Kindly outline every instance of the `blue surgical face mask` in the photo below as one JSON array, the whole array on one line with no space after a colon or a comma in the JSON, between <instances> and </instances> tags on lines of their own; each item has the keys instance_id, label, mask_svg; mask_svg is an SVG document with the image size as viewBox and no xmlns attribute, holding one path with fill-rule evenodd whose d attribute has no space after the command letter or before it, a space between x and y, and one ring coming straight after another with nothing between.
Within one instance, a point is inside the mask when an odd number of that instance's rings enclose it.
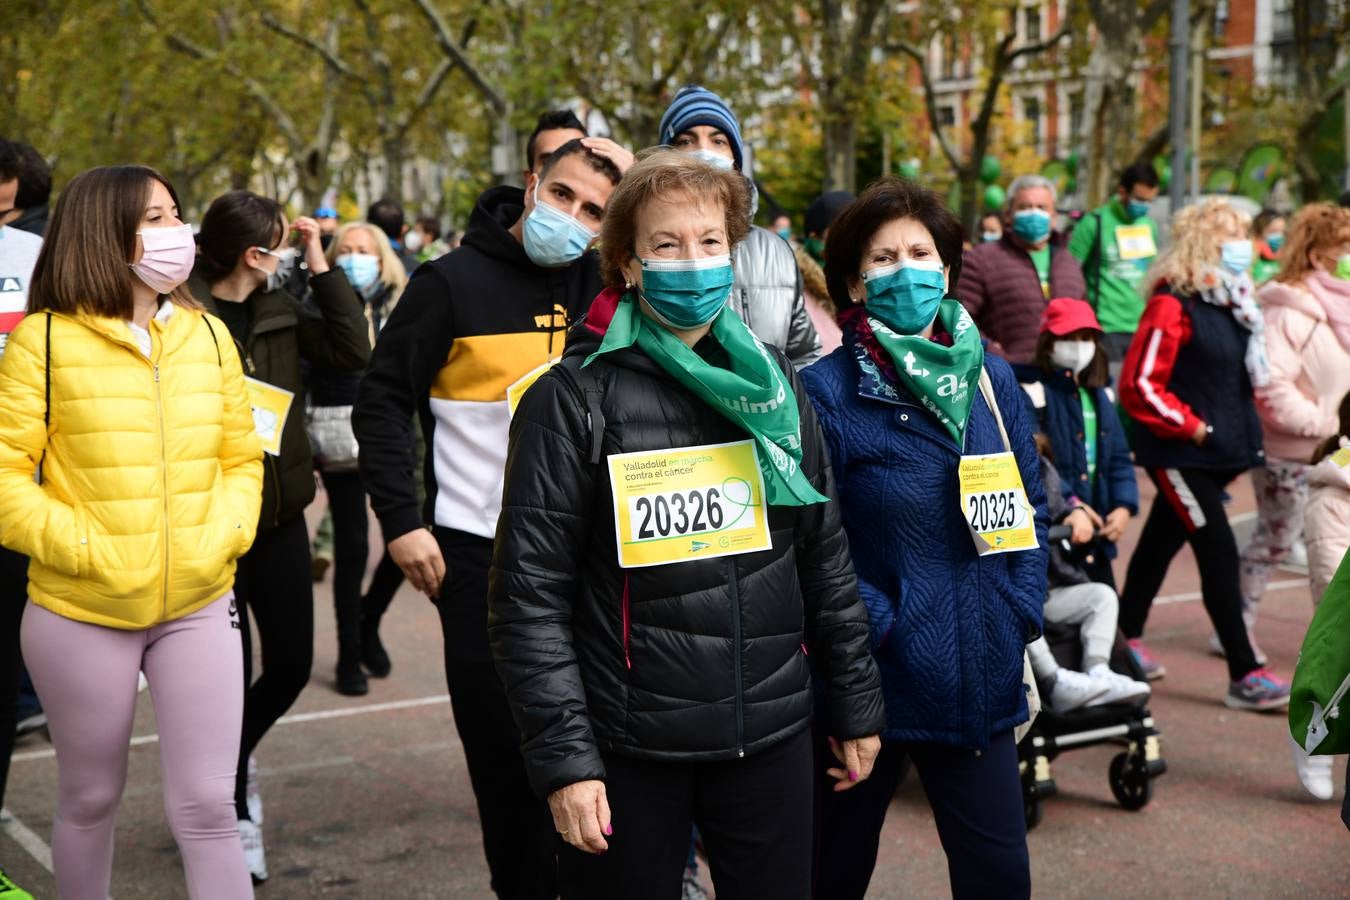
<instances>
[{"instance_id":1,"label":"blue surgical face mask","mask_svg":"<svg viewBox=\"0 0 1350 900\"><path fill-rule=\"evenodd\" d=\"M336 262L345 273L349 281L356 290L364 296L374 287L380 276L380 257L371 254L355 253L348 253L337 257Z\"/></svg>"},{"instance_id":2,"label":"blue surgical face mask","mask_svg":"<svg viewBox=\"0 0 1350 900\"><path fill-rule=\"evenodd\" d=\"M777 231L777 235L785 241L790 241L792 234L791 228L784 228Z\"/></svg>"},{"instance_id":3,"label":"blue surgical face mask","mask_svg":"<svg viewBox=\"0 0 1350 900\"><path fill-rule=\"evenodd\" d=\"M717 152L701 148L689 152L695 157L719 170L730 170L734 168L734 160Z\"/></svg>"},{"instance_id":4,"label":"blue surgical face mask","mask_svg":"<svg viewBox=\"0 0 1350 900\"><path fill-rule=\"evenodd\" d=\"M866 311L903 336L921 333L935 318L940 304L946 293L945 275L941 263L911 260L903 260L896 264L863 272L862 278L867 292Z\"/></svg>"},{"instance_id":5,"label":"blue surgical face mask","mask_svg":"<svg viewBox=\"0 0 1350 900\"><path fill-rule=\"evenodd\" d=\"M1278 252L1284 244L1285 236L1283 232L1270 235L1266 238L1266 244L1272 252Z\"/></svg>"},{"instance_id":6,"label":"blue surgical face mask","mask_svg":"<svg viewBox=\"0 0 1350 900\"><path fill-rule=\"evenodd\" d=\"M1252 264L1253 254L1252 242L1247 239L1225 241L1221 246L1221 263L1224 269L1233 274L1240 274L1246 272Z\"/></svg>"},{"instance_id":7,"label":"blue surgical face mask","mask_svg":"<svg viewBox=\"0 0 1350 900\"><path fill-rule=\"evenodd\" d=\"M982 242L995 242L1000 240L1002 236L1000 232L995 232L987 231L982 233Z\"/></svg>"},{"instance_id":8,"label":"blue surgical face mask","mask_svg":"<svg viewBox=\"0 0 1350 900\"><path fill-rule=\"evenodd\" d=\"M581 257L597 235L575 218L538 198L538 185L536 184L533 209L526 219L523 230L524 248L530 260L539 266L549 268L560 268L571 264Z\"/></svg>"},{"instance_id":9,"label":"blue surgical face mask","mask_svg":"<svg viewBox=\"0 0 1350 900\"><path fill-rule=\"evenodd\" d=\"M1125 205L1127 215L1133 220L1149 216L1151 206L1149 202L1130 198Z\"/></svg>"},{"instance_id":10,"label":"blue surgical face mask","mask_svg":"<svg viewBox=\"0 0 1350 900\"><path fill-rule=\"evenodd\" d=\"M1051 230L1051 216L1046 212L1039 209L1028 209L1015 212L1012 216L1012 227L1013 233L1024 241L1031 244L1039 243L1049 237Z\"/></svg>"},{"instance_id":11,"label":"blue surgical face mask","mask_svg":"<svg viewBox=\"0 0 1350 900\"><path fill-rule=\"evenodd\" d=\"M722 309L730 295L734 277L729 254L695 259L641 259L642 271L641 297L645 300L658 320L672 328L683 330L695 329L712 321Z\"/></svg>"}]
</instances>

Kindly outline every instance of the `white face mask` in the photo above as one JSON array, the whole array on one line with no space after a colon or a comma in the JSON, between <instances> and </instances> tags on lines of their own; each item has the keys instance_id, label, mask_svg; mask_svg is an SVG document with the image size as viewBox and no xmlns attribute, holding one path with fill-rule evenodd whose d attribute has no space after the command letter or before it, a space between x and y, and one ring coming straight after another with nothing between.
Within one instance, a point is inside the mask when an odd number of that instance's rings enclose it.
<instances>
[{"instance_id":1,"label":"white face mask","mask_svg":"<svg viewBox=\"0 0 1350 900\"><path fill-rule=\"evenodd\" d=\"M1055 366L1062 369L1069 369L1076 375L1080 374L1092 361L1096 353L1096 343L1090 340L1080 341L1057 340L1053 343L1050 356Z\"/></svg>"},{"instance_id":2,"label":"white face mask","mask_svg":"<svg viewBox=\"0 0 1350 900\"><path fill-rule=\"evenodd\" d=\"M423 238L421 232L412 229L404 238L404 245L407 250L414 253L420 250L423 245Z\"/></svg>"}]
</instances>

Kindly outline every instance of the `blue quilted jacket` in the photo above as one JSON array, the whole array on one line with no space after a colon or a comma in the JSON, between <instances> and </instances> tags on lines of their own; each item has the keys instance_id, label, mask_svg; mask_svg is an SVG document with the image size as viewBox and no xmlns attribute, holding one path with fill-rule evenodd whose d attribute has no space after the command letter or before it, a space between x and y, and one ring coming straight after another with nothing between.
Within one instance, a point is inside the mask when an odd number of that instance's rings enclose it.
<instances>
[{"instance_id":1,"label":"blue quilted jacket","mask_svg":"<svg viewBox=\"0 0 1350 900\"><path fill-rule=\"evenodd\" d=\"M869 611L872 648L882 676L888 740L937 743L978 750L1028 717L1022 663L1025 644L1040 633L1047 578L1047 555L1045 549L978 558L968 526L959 509L958 463L962 452L946 431L905 389L886 378L853 334L846 331L844 345L800 374L818 412L836 476L841 509L862 596ZM1036 507L1036 528L1043 549L1048 520L1033 435L1035 422L1008 364L988 354L985 362L1031 504ZM1005 452L996 422L982 395L977 393L967 433L966 452L973 455Z\"/></svg>"}]
</instances>

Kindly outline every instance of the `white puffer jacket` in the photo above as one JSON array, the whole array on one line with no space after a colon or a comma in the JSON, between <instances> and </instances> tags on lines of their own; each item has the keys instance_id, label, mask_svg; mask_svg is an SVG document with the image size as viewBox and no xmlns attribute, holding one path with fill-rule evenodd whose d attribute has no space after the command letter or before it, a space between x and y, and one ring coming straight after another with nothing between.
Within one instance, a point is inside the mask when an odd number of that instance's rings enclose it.
<instances>
[{"instance_id":1,"label":"white puffer jacket","mask_svg":"<svg viewBox=\"0 0 1350 900\"><path fill-rule=\"evenodd\" d=\"M1310 494L1305 513L1305 530L1312 594L1315 602L1319 601L1350 547L1350 438L1341 436L1342 451L1322 459L1309 473Z\"/></svg>"},{"instance_id":2,"label":"white puffer jacket","mask_svg":"<svg viewBox=\"0 0 1350 900\"><path fill-rule=\"evenodd\" d=\"M731 305L755 335L762 341L783 351L794 367L799 370L815 361L820 356L821 346L804 299L800 275L791 246L779 236L755 225L733 254L735 278Z\"/></svg>"}]
</instances>

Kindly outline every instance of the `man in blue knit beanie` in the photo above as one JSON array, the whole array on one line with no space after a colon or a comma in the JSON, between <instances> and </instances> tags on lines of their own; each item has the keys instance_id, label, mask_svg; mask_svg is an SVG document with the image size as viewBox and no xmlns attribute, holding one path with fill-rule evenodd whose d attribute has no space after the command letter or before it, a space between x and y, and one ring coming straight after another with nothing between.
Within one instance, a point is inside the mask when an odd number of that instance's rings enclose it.
<instances>
[{"instance_id":1,"label":"man in blue knit beanie","mask_svg":"<svg viewBox=\"0 0 1350 900\"><path fill-rule=\"evenodd\" d=\"M777 235L756 225L733 253L735 281L729 303L761 340L782 350L798 370L815 361L820 356L820 343L805 304L800 276L791 247ZM660 140L674 149L691 153L716 168L738 170L753 182L738 119L721 97L699 85L686 85L676 95L660 121Z\"/></svg>"}]
</instances>

